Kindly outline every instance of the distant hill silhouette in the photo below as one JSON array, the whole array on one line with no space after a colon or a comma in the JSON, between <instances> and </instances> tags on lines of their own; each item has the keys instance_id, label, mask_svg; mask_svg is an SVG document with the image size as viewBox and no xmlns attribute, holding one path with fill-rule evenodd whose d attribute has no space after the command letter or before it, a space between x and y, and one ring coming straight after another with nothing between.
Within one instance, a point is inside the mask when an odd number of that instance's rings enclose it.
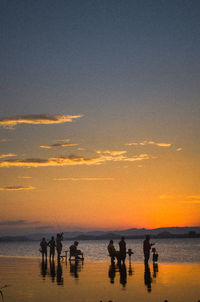
<instances>
[{"instance_id":1,"label":"distant hill silhouette","mask_svg":"<svg viewBox=\"0 0 200 302\"><path fill-rule=\"evenodd\" d=\"M123 230L115 230L106 232L102 231L78 232L79 231L71 232L65 232L63 229L64 235L64 240L99 240L119 239L123 234L126 238L135 239L139 239L144 238L145 234L150 234L152 238L191 238L200 237L200 227L170 227L166 228L147 229L143 228L140 229L134 228ZM35 234L31 234L22 236L6 236L0 237L0 241L20 241L35 240L39 240L43 237L50 239L52 235L56 235L51 233L39 233Z\"/></svg>"}]
</instances>

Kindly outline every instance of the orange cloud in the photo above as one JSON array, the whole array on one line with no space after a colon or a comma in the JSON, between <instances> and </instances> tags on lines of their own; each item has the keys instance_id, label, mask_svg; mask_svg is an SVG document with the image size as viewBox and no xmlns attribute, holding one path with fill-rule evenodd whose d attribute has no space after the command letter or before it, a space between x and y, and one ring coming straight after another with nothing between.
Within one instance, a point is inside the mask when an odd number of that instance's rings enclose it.
<instances>
[{"instance_id":1,"label":"orange cloud","mask_svg":"<svg viewBox=\"0 0 200 302\"><path fill-rule=\"evenodd\" d=\"M8 186L6 187L0 187L0 191L19 191L28 190L32 190L36 188L32 186Z\"/></svg>"},{"instance_id":2,"label":"orange cloud","mask_svg":"<svg viewBox=\"0 0 200 302\"><path fill-rule=\"evenodd\" d=\"M110 181L114 180L114 178L98 177L66 177L62 178L56 178L53 180L58 181Z\"/></svg>"},{"instance_id":3,"label":"orange cloud","mask_svg":"<svg viewBox=\"0 0 200 302\"><path fill-rule=\"evenodd\" d=\"M127 151L119 151L107 150L103 151L99 150L96 150L96 153L99 154L109 154L113 156L116 156L121 155L127 153Z\"/></svg>"},{"instance_id":4,"label":"orange cloud","mask_svg":"<svg viewBox=\"0 0 200 302\"><path fill-rule=\"evenodd\" d=\"M83 115L53 115L43 114L39 114L37 115L32 115L16 116L8 118L4 118L0 119L0 126L4 128L10 129L14 129L15 126L21 124L35 124L33 125L43 124L47 125L48 124L59 124L68 122L72 122L73 119L81 118Z\"/></svg>"},{"instance_id":5,"label":"orange cloud","mask_svg":"<svg viewBox=\"0 0 200 302\"><path fill-rule=\"evenodd\" d=\"M171 144L169 143L159 143L152 141L145 141L141 142L134 142L125 144L125 145L130 146L138 146L138 145L142 146L149 145L153 145L161 147L171 147Z\"/></svg>"},{"instance_id":6,"label":"orange cloud","mask_svg":"<svg viewBox=\"0 0 200 302\"><path fill-rule=\"evenodd\" d=\"M0 159L8 157L14 157L18 155L11 153L7 153L9 154L0 154Z\"/></svg>"},{"instance_id":7,"label":"orange cloud","mask_svg":"<svg viewBox=\"0 0 200 302\"><path fill-rule=\"evenodd\" d=\"M113 162L128 161L130 162L146 160L152 158L147 154L142 154L135 156L131 157L127 157L123 155L112 156L110 155L103 155L98 157L88 158L80 157L73 155L66 157L58 157L46 159L32 159L18 160L16 159L0 161L0 167L37 167L58 166L62 166L83 165L99 165L108 161Z\"/></svg>"},{"instance_id":8,"label":"orange cloud","mask_svg":"<svg viewBox=\"0 0 200 302\"><path fill-rule=\"evenodd\" d=\"M65 143L55 143L55 144L44 146L40 146L40 148L50 149L56 147L69 147L76 146L79 144Z\"/></svg>"}]
</instances>

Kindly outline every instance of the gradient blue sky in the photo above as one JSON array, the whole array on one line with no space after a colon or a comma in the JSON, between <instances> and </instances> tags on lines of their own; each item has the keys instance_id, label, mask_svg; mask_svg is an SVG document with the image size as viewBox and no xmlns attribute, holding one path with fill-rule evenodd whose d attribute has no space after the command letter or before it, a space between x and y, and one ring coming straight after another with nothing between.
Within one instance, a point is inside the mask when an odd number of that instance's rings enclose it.
<instances>
[{"instance_id":1,"label":"gradient blue sky","mask_svg":"<svg viewBox=\"0 0 200 302\"><path fill-rule=\"evenodd\" d=\"M140 178L145 180L144 193L154 199L156 188L149 192L150 182L155 178L162 190L157 195L169 196L170 186L178 186L171 191L178 196L198 196L193 208L184 212L184 217L194 215L194 220L184 220L185 225L199 224L199 159L200 73L200 1L177 1L68 1L11 1L0 1L0 68L1 72L0 77L1 100L0 105L0 119L37 114L84 115L71 123L56 125L18 125L15 130L0 128L1 154L16 153L18 158L44 158L66 154L59 151L47 151L38 147L42 145L50 145L57 140L67 139L86 149L84 156L89 158L94 150L124 150L126 143L148 141L169 143L175 151L168 154L166 150L162 154L152 149L152 155L162 159L153 169L153 159L148 171L144 171ZM139 172L116 172L116 167L106 167L85 168L71 167L57 168L56 176L81 176L119 177L127 179L127 185L131 185ZM1 168L1 187L23 185L16 182L22 168ZM14 213L8 216L14 196L2 189L0 193L2 220L15 221ZM29 168L33 183L44 173L43 180L49 172L40 172L50 168ZM142 220L144 226L168 226L167 222L163 223L153 220L145 224L146 215ZM120 223L120 216L116 216L116 220L104 227L123 227L124 217ZM16 211L16 224L20 219L29 221L30 217L22 216ZM85 201L95 193L88 186ZM97 222L85 227L102 227L97 216ZM20 196L23 192L16 192L17 198L24 200L28 197ZM93 211L98 211L100 205L94 201ZM40 197L36 196L29 196L32 203ZM106 192L112 192L116 189L110 185L110 189L106 188ZM71 208L73 220L79 219ZM107 203L113 204L112 193ZM135 192L129 191L129 198ZM142 226L138 222L133 226ZM182 152L175 152L180 147ZM74 190L79 193L79 186ZM84 220L79 227L84 227ZM132 226L131 221L125 226ZM141 150L140 154L149 152ZM76 154L75 150L68 154ZM169 227L176 222L171 221ZM85 196L80 189L80 195ZM51 185L48 181L46 188ZM170 161L173 167L169 168ZM118 212L120 208L120 198Z\"/></svg>"}]
</instances>

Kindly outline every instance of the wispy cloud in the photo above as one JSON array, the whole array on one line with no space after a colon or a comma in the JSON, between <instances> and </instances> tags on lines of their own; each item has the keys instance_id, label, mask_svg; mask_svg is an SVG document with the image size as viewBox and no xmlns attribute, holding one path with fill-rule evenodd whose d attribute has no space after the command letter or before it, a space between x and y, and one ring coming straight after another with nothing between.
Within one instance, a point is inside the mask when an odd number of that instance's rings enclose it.
<instances>
[{"instance_id":1,"label":"wispy cloud","mask_svg":"<svg viewBox=\"0 0 200 302\"><path fill-rule=\"evenodd\" d=\"M18 176L18 178L23 179L31 179L33 177L29 176Z\"/></svg>"},{"instance_id":2,"label":"wispy cloud","mask_svg":"<svg viewBox=\"0 0 200 302\"><path fill-rule=\"evenodd\" d=\"M180 194L179 196L178 194L172 195L168 195L162 194L164 195L160 195L159 198L165 200L177 201L185 204L200 204L200 196L199 194L195 195Z\"/></svg>"},{"instance_id":3,"label":"wispy cloud","mask_svg":"<svg viewBox=\"0 0 200 302\"><path fill-rule=\"evenodd\" d=\"M86 158L81 156L71 155L67 157L57 157L45 159L26 159L22 160L14 159L0 161L0 167L32 167L63 166L88 165L98 165L102 164L106 162L118 162L122 161L131 162L147 160L151 158L148 154L143 154L137 155L130 157L125 156L122 154L123 155L118 155L114 156L110 155L102 155L98 157L96 157Z\"/></svg>"},{"instance_id":4,"label":"wispy cloud","mask_svg":"<svg viewBox=\"0 0 200 302\"><path fill-rule=\"evenodd\" d=\"M6 158L9 157L14 157L18 155L11 153L7 153L9 154L0 154L0 159Z\"/></svg>"},{"instance_id":5,"label":"wispy cloud","mask_svg":"<svg viewBox=\"0 0 200 302\"><path fill-rule=\"evenodd\" d=\"M108 154L112 156L117 156L127 153L127 151L123 151L109 150L103 150L105 151L100 150L96 150L96 153L99 154Z\"/></svg>"},{"instance_id":6,"label":"wispy cloud","mask_svg":"<svg viewBox=\"0 0 200 302\"><path fill-rule=\"evenodd\" d=\"M36 125L41 124L45 125L52 124L59 124L73 121L73 119L81 118L84 115L57 115L41 114L35 115L29 115L15 116L7 118L4 118L0 119L0 126L4 128L10 129L14 129L14 127L20 124L31 124Z\"/></svg>"},{"instance_id":7,"label":"wispy cloud","mask_svg":"<svg viewBox=\"0 0 200 302\"><path fill-rule=\"evenodd\" d=\"M161 147L171 147L172 144L168 143L159 142L149 141L145 141L141 142L133 142L125 144L125 145L130 146L142 146L149 145L153 145Z\"/></svg>"},{"instance_id":8,"label":"wispy cloud","mask_svg":"<svg viewBox=\"0 0 200 302\"><path fill-rule=\"evenodd\" d=\"M40 146L40 148L50 149L56 147L71 147L76 146L79 144L65 143L56 143L54 144L53 144L45 146Z\"/></svg>"},{"instance_id":9,"label":"wispy cloud","mask_svg":"<svg viewBox=\"0 0 200 302\"><path fill-rule=\"evenodd\" d=\"M10 141L10 139L2 138L1 140L0 138L0 143L2 143Z\"/></svg>"},{"instance_id":10,"label":"wispy cloud","mask_svg":"<svg viewBox=\"0 0 200 302\"><path fill-rule=\"evenodd\" d=\"M179 152L183 150L184 149L180 148L182 147L178 148L175 150Z\"/></svg>"},{"instance_id":11,"label":"wispy cloud","mask_svg":"<svg viewBox=\"0 0 200 302\"><path fill-rule=\"evenodd\" d=\"M19 220L8 220L6 221L2 221L0 222L0 226L19 226L24 225L35 224L39 223L39 221L35 221Z\"/></svg>"},{"instance_id":12,"label":"wispy cloud","mask_svg":"<svg viewBox=\"0 0 200 302\"><path fill-rule=\"evenodd\" d=\"M0 187L0 191L20 191L29 190L33 190L36 188L32 186L7 186L5 187Z\"/></svg>"},{"instance_id":13,"label":"wispy cloud","mask_svg":"<svg viewBox=\"0 0 200 302\"><path fill-rule=\"evenodd\" d=\"M55 181L113 181L114 179L115 178L101 177L65 177L63 178L54 178Z\"/></svg>"}]
</instances>

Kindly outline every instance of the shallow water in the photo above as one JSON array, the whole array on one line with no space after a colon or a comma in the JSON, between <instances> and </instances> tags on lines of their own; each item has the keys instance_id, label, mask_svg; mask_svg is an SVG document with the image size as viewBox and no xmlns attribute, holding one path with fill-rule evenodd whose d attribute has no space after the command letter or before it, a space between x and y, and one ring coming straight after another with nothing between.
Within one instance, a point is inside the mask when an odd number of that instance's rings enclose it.
<instances>
[{"instance_id":1,"label":"shallow water","mask_svg":"<svg viewBox=\"0 0 200 302\"><path fill-rule=\"evenodd\" d=\"M145 269L144 264L128 264L120 269L116 266L112 267L109 263L87 263L75 265L75 263L64 262L51 264L47 261L42 263L41 259L19 258L10 258L0 257L0 286L8 285L8 287L2 289L5 302L36 302L40 301L57 302L108 302L109 300L113 302L162 302L166 299L170 302L197 302L200 298L199 278L200 270L200 264L160 264L156 267L151 264Z\"/></svg>"},{"instance_id":2,"label":"shallow water","mask_svg":"<svg viewBox=\"0 0 200 302\"><path fill-rule=\"evenodd\" d=\"M200 238L188 239L162 239L158 241L155 246L159 254L159 262L163 263L178 262L189 262L191 263L196 262L200 262ZM39 248L39 242L31 241L33 242L0 242L0 255L9 256L38 257L40 257ZM84 253L85 260L91 262L103 262L108 261L108 254L107 249L108 241L106 240L96 241L90 240L88 241L79 241L79 247ZM126 240L127 244L127 248L130 248L134 251L133 260L136 263L142 263L143 261L142 240ZM63 251L69 249L69 246L73 243L70 241L63 241ZM114 242L116 249L118 248L118 241Z\"/></svg>"}]
</instances>

